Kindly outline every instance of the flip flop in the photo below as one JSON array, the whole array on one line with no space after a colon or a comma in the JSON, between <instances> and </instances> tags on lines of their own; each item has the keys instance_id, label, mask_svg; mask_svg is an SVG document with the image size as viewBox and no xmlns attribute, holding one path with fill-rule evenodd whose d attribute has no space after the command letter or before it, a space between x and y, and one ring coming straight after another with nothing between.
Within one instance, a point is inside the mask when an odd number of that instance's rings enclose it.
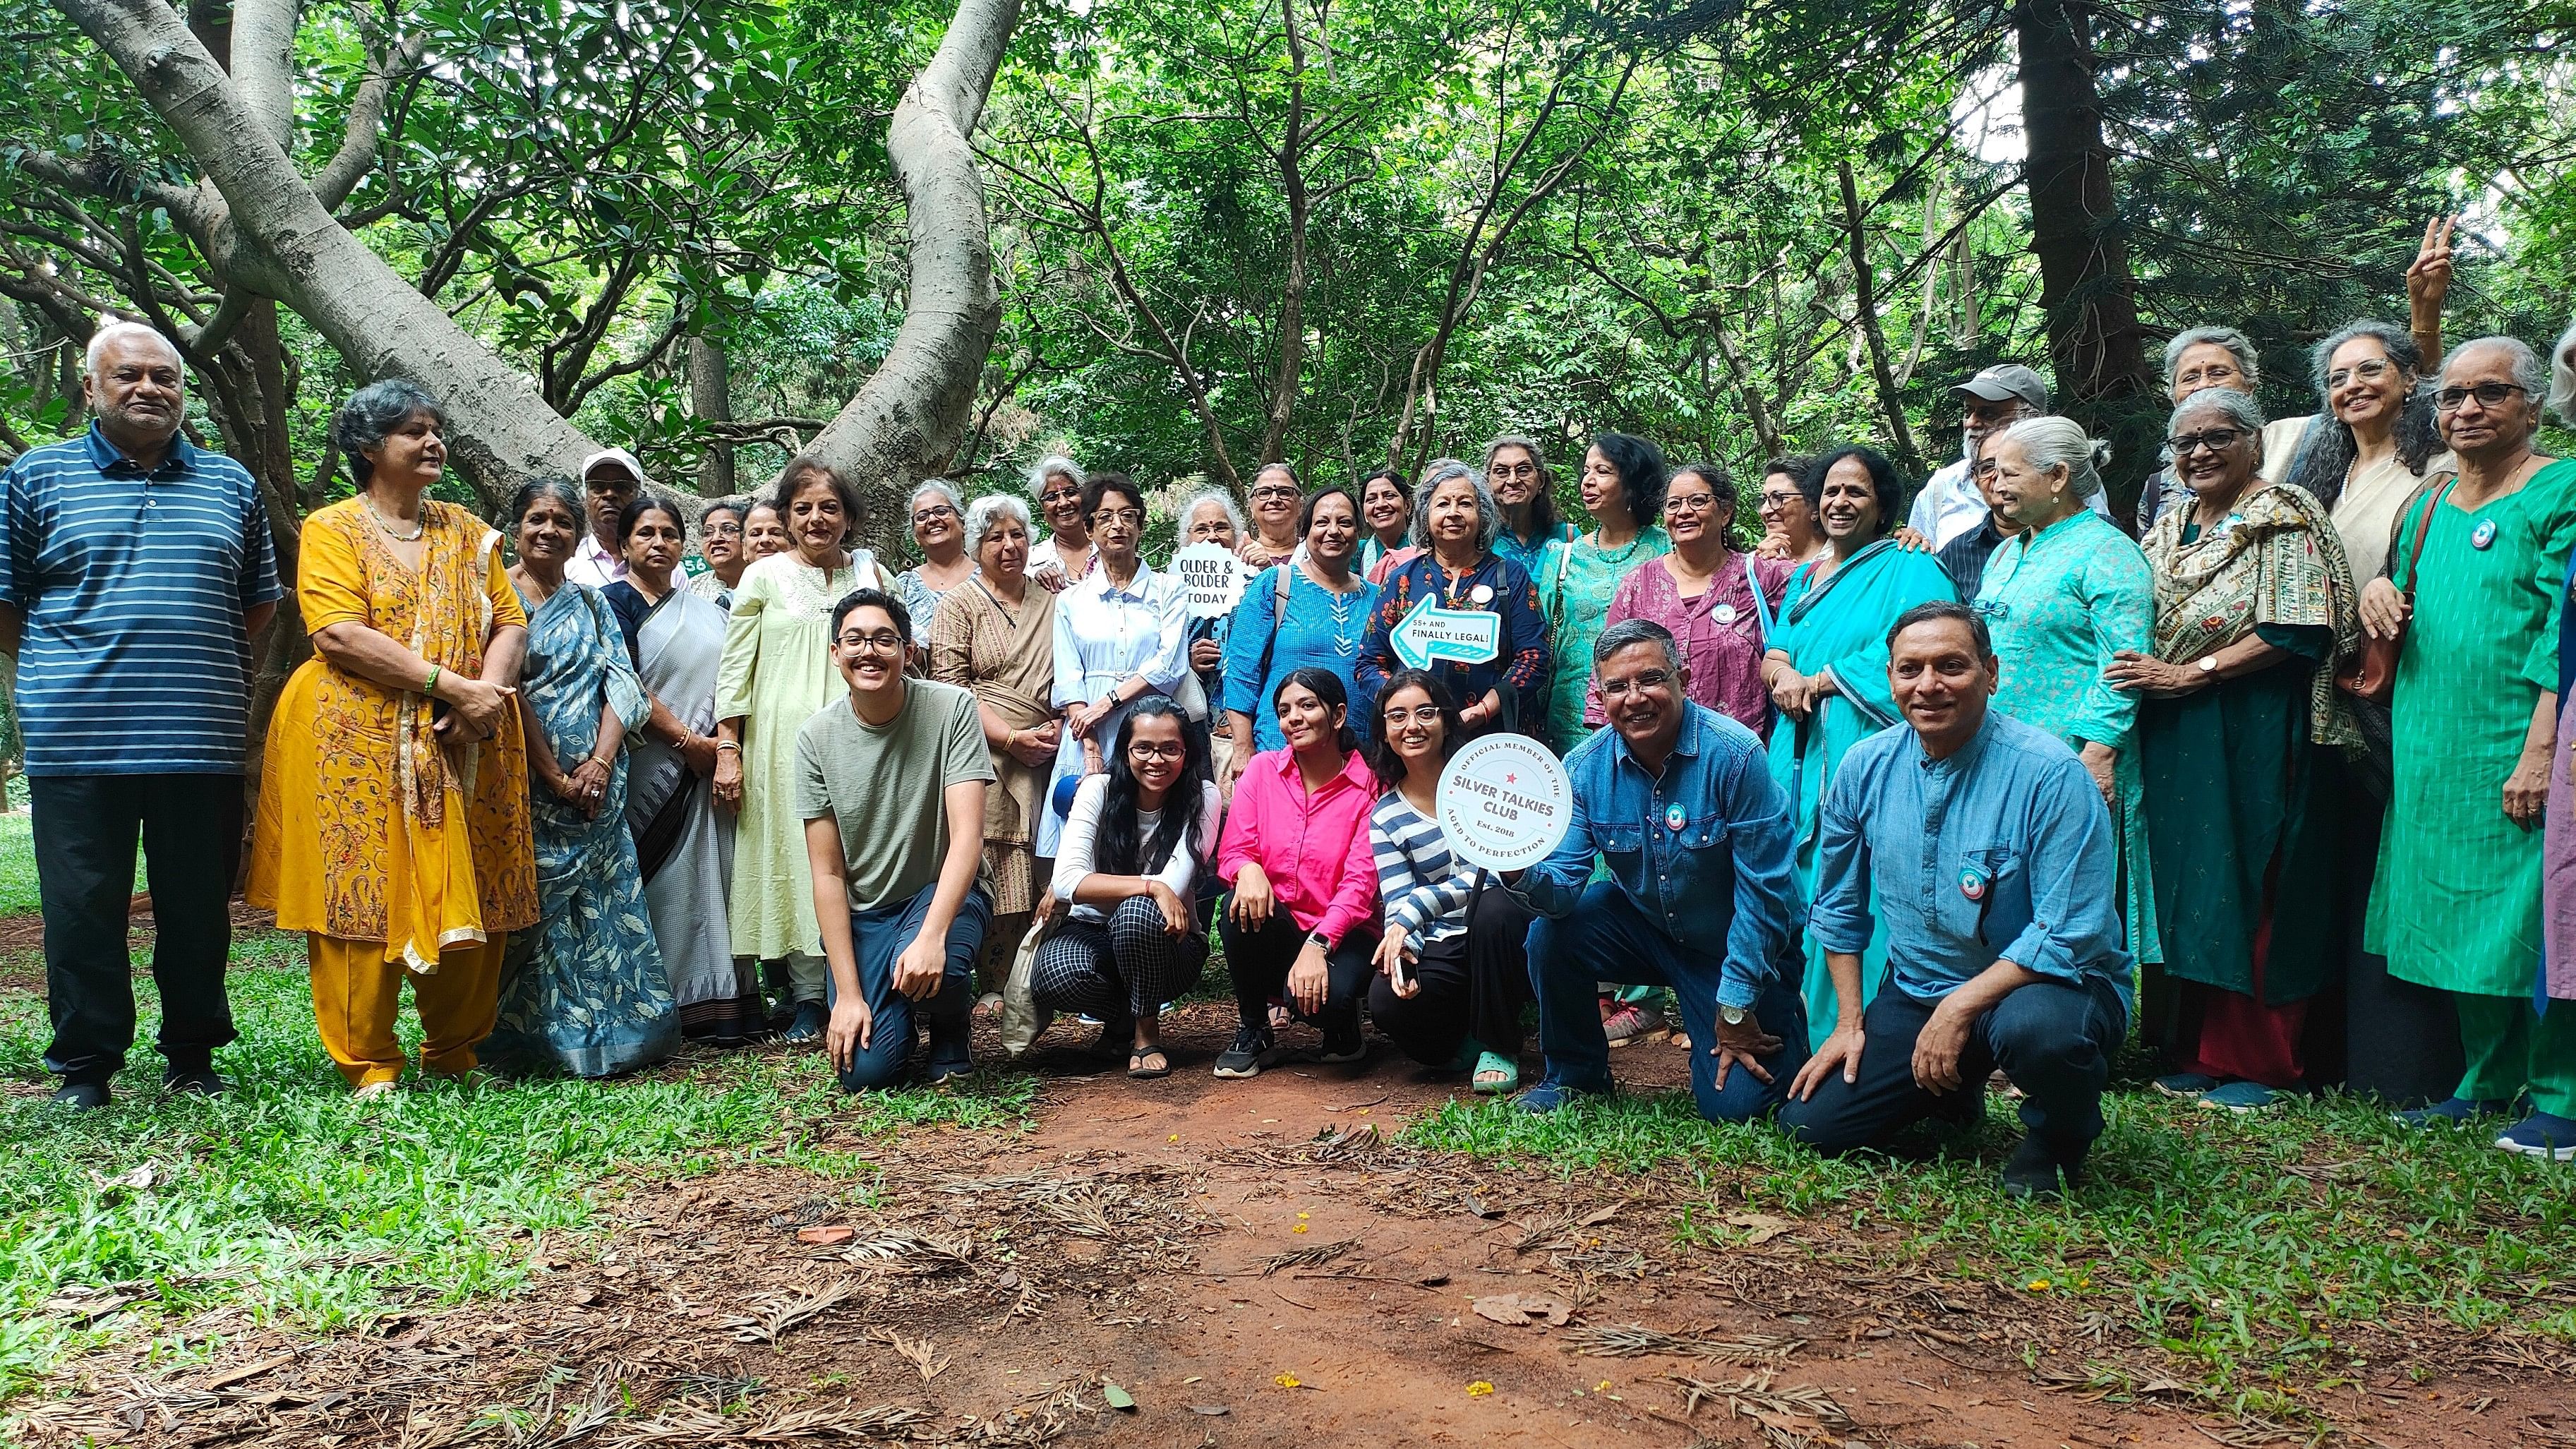
<instances>
[{"instance_id":1,"label":"flip flop","mask_svg":"<svg viewBox=\"0 0 2576 1449\"><path fill-rule=\"evenodd\" d=\"M1127 1074L1132 1079L1146 1080L1167 1077L1172 1071L1167 1052L1157 1046L1130 1053ZM1144 1065L1149 1059L1161 1061L1159 1066Z\"/></svg>"}]
</instances>

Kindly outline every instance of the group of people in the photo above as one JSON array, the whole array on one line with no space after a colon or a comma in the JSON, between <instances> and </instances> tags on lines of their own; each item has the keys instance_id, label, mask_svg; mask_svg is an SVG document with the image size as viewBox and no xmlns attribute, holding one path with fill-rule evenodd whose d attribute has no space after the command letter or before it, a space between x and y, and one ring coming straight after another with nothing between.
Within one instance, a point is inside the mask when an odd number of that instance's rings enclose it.
<instances>
[{"instance_id":1,"label":"group of people","mask_svg":"<svg viewBox=\"0 0 2576 1449\"><path fill-rule=\"evenodd\" d=\"M929 1081L971 1070L970 1011L996 988L1100 1025L1096 1049L1142 1079L1172 1070L1159 1022L1221 944L1241 1020L1214 1073L1364 1057L1363 1015L1405 1055L1541 1112L1612 1089L1611 1046L1677 1017L1700 1110L1843 1152L1925 1117L1970 1117L2000 1071L2030 1130L2003 1173L2012 1192L2053 1193L2081 1174L2116 1054L2134 1026L2161 1062L2158 1090L2243 1112L2332 1080L2398 1100L2416 1125L2480 1126L2507 1150L2576 1159L2576 984L2576 699L2576 466L2533 453L2543 407L2576 408L2576 328L2550 364L2505 336L2441 350L2436 286L2406 328L2358 321L2315 347L2316 415L2266 419L2252 344L2231 328L2192 328L2166 348L2171 420L2134 538L2109 516L2098 444L2017 364L1963 382L1962 456L1914 491L1867 446L1769 462L1750 501L1727 469L1610 432L1583 451L1569 520L1537 439L1318 488L1281 463L1173 509L1178 544L1222 544L1242 562L1240 603L1208 618L1141 552L1156 499L1127 475L1043 459L1024 497L920 484L907 504L918 563L899 572L854 543L863 503L851 480L800 456L765 499L683 508L620 449L518 487L500 528L427 494L447 463L439 403L401 380L360 389L331 424L356 492L282 530L239 465L185 442L179 355L147 327L110 325L90 345L88 435L22 455L0 494L0 642L17 646L62 1101L101 1106L135 1029L122 945L136 836L150 865L169 1084L214 1092L253 684L248 641L287 599L313 649L273 703L250 837L247 897L308 938L319 1035L360 1094L396 1089L398 995L411 984L427 1072L629 1072L687 1041L819 1040L849 1090L904 1079L925 1026ZM1450 756L1495 731L1531 736L1563 756L1575 807L1565 841L1527 871L1480 870L1445 838L1436 798ZM1400 633L1420 606L1495 616L1487 655L1408 667ZM1523 1017L1534 1005L1544 1077L1522 1089Z\"/></svg>"}]
</instances>

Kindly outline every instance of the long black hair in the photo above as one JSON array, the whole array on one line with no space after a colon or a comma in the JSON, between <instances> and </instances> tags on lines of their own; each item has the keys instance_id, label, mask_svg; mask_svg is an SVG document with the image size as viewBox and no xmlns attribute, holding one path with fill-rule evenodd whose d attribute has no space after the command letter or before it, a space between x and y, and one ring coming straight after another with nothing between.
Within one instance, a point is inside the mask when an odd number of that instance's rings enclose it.
<instances>
[{"instance_id":1,"label":"long black hair","mask_svg":"<svg viewBox=\"0 0 2576 1449\"><path fill-rule=\"evenodd\" d=\"M1394 747L1383 713L1387 702L1406 688L1420 688L1438 711L1444 727L1440 754L1444 764L1466 741L1466 729L1453 696L1438 678L1426 671L1405 668L1388 677L1377 699L1378 716L1366 747L1367 760L1377 780L1389 790L1397 789L1407 776L1407 764Z\"/></svg>"},{"instance_id":2,"label":"long black hair","mask_svg":"<svg viewBox=\"0 0 2576 1449\"><path fill-rule=\"evenodd\" d=\"M2415 382L2402 401L2392 437L2400 463L2412 474L2421 477L2429 461L2444 448L2436 426L2432 383L2422 376L2422 349L2408 333L2382 322L2365 320L2350 323L2319 342L2312 353L2312 378L2317 389L2319 412L2306 428L2281 481L2301 487L2331 509L2339 499L2359 450L2351 427L2335 416L2325 379L2335 353L2348 343L2365 338L2379 343L2391 364Z\"/></svg>"},{"instance_id":3,"label":"long black hair","mask_svg":"<svg viewBox=\"0 0 2576 1449\"><path fill-rule=\"evenodd\" d=\"M1659 446L1642 437L1607 431L1595 437L1590 447L1601 452L1619 476L1623 502L1628 508L1634 525L1641 529L1659 524L1669 481L1668 461Z\"/></svg>"},{"instance_id":4,"label":"long black hair","mask_svg":"<svg viewBox=\"0 0 2576 1449\"><path fill-rule=\"evenodd\" d=\"M1273 693L1272 702L1275 717L1281 696L1291 685L1304 687L1327 706L1344 709L1344 719L1336 735L1337 748L1346 756L1357 751L1360 745L1359 737L1349 720L1347 691L1341 679L1330 670L1309 666L1296 669L1283 678Z\"/></svg>"},{"instance_id":5,"label":"long black hair","mask_svg":"<svg viewBox=\"0 0 2576 1449\"><path fill-rule=\"evenodd\" d=\"M1148 694L1131 703L1120 723L1114 748L1106 759L1106 796L1095 834L1094 869L1112 875L1146 875L1160 872L1184 844L1194 855L1202 853L1199 823L1211 770L1200 732L1192 729L1184 711L1166 695ZM1184 751L1183 766L1164 801L1151 841L1139 840L1137 825L1139 784L1127 757L1137 719L1148 717L1169 718L1178 728Z\"/></svg>"}]
</instances>

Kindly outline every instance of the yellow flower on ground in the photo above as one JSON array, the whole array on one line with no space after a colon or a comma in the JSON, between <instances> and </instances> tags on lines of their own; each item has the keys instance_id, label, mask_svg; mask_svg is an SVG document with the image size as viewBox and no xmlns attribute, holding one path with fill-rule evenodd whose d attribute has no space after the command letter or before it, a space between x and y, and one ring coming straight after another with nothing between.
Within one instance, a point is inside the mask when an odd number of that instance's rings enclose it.
<instances>
[{"instance_id":1,"label":"yellow flower on ground","mask_svg":"<svg viewBox=\"0 0 2576 1449\"><path fill-rule=\"evenodd\" d=\"M2052 1282L2046 1278L2036 1278L2028 1282L2027 1289L2033 1292L2045 1292L2051 1290Z\"/></svg>"},{"instance_id":2,"label":"yellow flower on ground","mask_svg":"<svg viewBox=\"0 0 2576 1449\"><path fill-rule=\"evenodd\" d=\"M1466 1391L1469 1397L1481 1397L1491 1395L1494 1391L1494 1385L1486 1381L1479 1380L1469 1384Z\"/></svg>"},{"instance_id":3,"label":"yellow flower on ground","mask_svg":"<svg viewBox=\"0 0 2576 1449\"><path fill-rule=\"evenodd\" d=\"M1295 1389L1301 1387L1301 1382L1294 1374L1282 1373L1275 1377L1274 1382L1279 1386L1285 1389Z\"/></svg>"}]
</instances>

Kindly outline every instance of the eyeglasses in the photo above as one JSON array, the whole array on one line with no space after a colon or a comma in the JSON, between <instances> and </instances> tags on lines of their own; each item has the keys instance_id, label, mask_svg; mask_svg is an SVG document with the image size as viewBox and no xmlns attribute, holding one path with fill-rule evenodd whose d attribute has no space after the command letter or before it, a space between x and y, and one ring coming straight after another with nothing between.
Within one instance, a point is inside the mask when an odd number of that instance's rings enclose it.
<instances>
[{"instance_id":1,"label":"eyeglasses","mask_svg":"<svg viewBox=\"0 0 2576 1449\"><path fill-rule=\"evenodd\" d=\"M2176 386L2190 388L2221 384L2244 376L2242 369L2232 362L2221 361L2179 372L2172 380Z\"/></svg>"},{"instance_id":2,"label":"eyeglasses","mask_svg":"<svg viewBox=\"0 0 2576 1449\"><path fill-rule=\"evenodd\" d=\"M1127 752L1132 760L1163 760L1176 761L1185 758L1186 744L1178 741L1163 742L1138 740L1130 742Z\"/></svg>"},{"instance_id":3,"label":"eyeglasses","mask_svg":"<svg viewBox=\"0 0 2576 1449\"><path fill-rule=\"evenodd\" d=\"M1666 505L1668 511L1713 509L1718 501L1712 493L1668 494Z\"/></svg>"},{"instance_id":4,"label":"eyeglasses","mask_svg":"<svg viewBox=\"0 0 2576 1449\"><path fill-rule=\"evenodd\" d=\"M1082 492L1077 488L1064 488L1044 492L1040 496L1041 505L1052 505L1069 502L1078 503Z\"/></svg>"},{"instance_id":5,"label":"eyeglasses","mask_svg":"<svg viewBox=\"0 0 2576 1449\"><path fill-rule=\"evenodd\" d=\"M1296 488L1284 485L1265 485L1253 489L1250 496L1256 500L1267 499L1296 499L1299 495Z\"/></svg>"},{"instance_id":6,"label":"eyeglasses","mask_svg":"<svg viewBox=\"0 0 2576 1449\"><path fill-rule=\"evenodd\" d=\"M1671 683L1673 676L1668 670L1655 669L1646 671L1632 678L1600 681L1599 690L1605 701L1616 701L1634 693L1642 693L1661 690Z\"/></svg>"},{"instance_id":7,"label":"eyeglasses","mask_svg":"<svg viewBox=\"0 0 2576 1449\"><path fill-rule=\"evenodd\" d=\"M839 635L836 642L845 650L897 653L906 648L906 642L901 635L890 631L875 633L846 632Z\"/></svg>"},{"instance_id":8,"label":"eyeglasses","mask_svg":"<svg viewBox=\"0 0 2576 1449\"><path fill-rule=\"evenodd\" d=\"M2388 375L2393 369L2393 365L2385 359L2372 359L2355 364L2348 368L2334 370L2326 374L2324 381L2327 390L2339 389L2351 380L2376 381Z\"/></svg>"},{"instance_id":9,"label":"eyeglasses","mask_svg":"<svg viewBox=\"0 0 2576 1449\"><path fill-rule=\"evenodd\" d=\"M1493 478L1534 478L1538 471L1536 463L1527 461L1516 464L1507 464L1497 463L1488 468L1489 476Z\"/></svg>"},{"instance_id":10,"label":"eyeglasses","mask_svg":"<svg viewBox=\"0 0 2576 1449\"><path fill-rule=\"evenodd\" d=\"M946 518L952 519L959 516L955 507L942 503L917 510L912 514L912 519L916 524Z\"/></svg>"},{"instance_id":11,"label":"eyeglasses","mask_svg":"<svg viewBox=\"0 0 2576 1449\"><path fill-rule=\"evenodd\" d=\"M2445 413L2458 411L2469 399L2474 398L2482 409L2491 409L2499 406L2515 393L2527 393L2528 389L2512 383L2490 382L2468 387L2446 387L2434 394L2437 410Z\"/></svg>"},{"instance_id":12,"label":"eyeglasses","mask_svg":"<svg viewBox=\"0 0 2576 1449\"><path fill-rule=\"evenodd\" d=\"M1383 713L1383 723L1390 728L1411 724L1431 724L1441 721L1441 712L1437 707L1428 703L1408 709L1390 708Z\"/></svg>"},{"instance_id":13,"label":"eyeglasses","mask_svg":"<svg viewBox=\"0 0 2576 1449\"><path fill-rule=\"evenodd\" d=\"M2223 452L2248 435L2246 430L2234 428L2217 428L2196 433L2169 437L2166 441L2176 458L2185 457L2204 446L2214 452Z\"/></svg>"},{"instance_id":14,"label":"eyeglasses","mask_svg":"<svg viewBox=\"0 0 2576 1449\"><path fill-rule=\"evenodd\" d=\"M1093 525L1099 526L1114 522L1124 523L1132 527L1141 527L1145 516L1141 509L1131 508L1101 509L1092 516Z\"/></svg>"},{"instance_id":15,"label":"eyeglasses","mask_svg":"<svg viewBox=\"0 0 2576 1449\"><path fill-rule=\"evenodd\" d=\"M704 536L711 539L722 538L739 538L744 531L738 523L707 524L703 529Z\"/></svg>"}]
</instances>

